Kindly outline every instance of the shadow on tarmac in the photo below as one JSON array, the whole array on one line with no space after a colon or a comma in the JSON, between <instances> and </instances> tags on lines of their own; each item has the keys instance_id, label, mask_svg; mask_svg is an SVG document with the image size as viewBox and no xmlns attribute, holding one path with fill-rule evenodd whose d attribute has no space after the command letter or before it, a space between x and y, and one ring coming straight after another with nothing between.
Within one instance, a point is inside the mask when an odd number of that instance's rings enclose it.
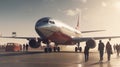
<instances>
[{"instance_id":1,"label":"shadow on tarmac","mask_svg":"<svg viewBox=\"0 0 120 67\"><path fill-rule=\"evenodd\" d=\"M98 66L103 67L106 65L106 67L111 67L110 61L105 61L107 62L98 62L90 64L90 66L100 65Z\"/></svg>"},{"instance_id":2,"label":"shadow on tarmac","mask_svg":"<svg viewBox=\"0 0 120 67\"><path fill-rule=\"evenodd\" d=\"M41 52L35 51L37 52L5 52L1 54L0 53L0 57L9 56L16 56L21 55L25 55L38 54L43 53L45 52Z\"/></svg>"},{"instance_id":3,"label":"shadow on tarmac","mask_svg":"<svg viewBox=\"0 0 120 67\"><path fill-rule=\"evenodd\" d=\"M107 62L98 62L90 64L91 65L103 64L109 63L109 61L105 61Z\"/></svg>"},{"instance_id":4,"label":"shadow on tarmac","mask_svg":"<svg viewBox=\"0 0 120 67\"><path fill-rule=\"evenodd\" d=\"M0 53L0 57L9 56L13 56L26 55L39 54L48 54L50 53L46 53L43 51L27 51L23 52L2 52ZM82 53L84 52L80 52L68 51L62 51L60 52L50 52L53 53Z\"/></svg>"},{"instance_id":5,"label":"shadow on tarmac","mask_svg":"<svg viewBox=\"0 0 120 67\"><path fill-rule=\"evenodd\" d=\"M22 55L26 55L39 54L49 54L44 52L45 51L26 51L24 52L2 52L0 53L0 57L9 56L15 56ZM59 52L50 52L53 53L79 53L81 52L68 51L63 51ZM81 53L83 53L82 51Z\"/></svg>"},{"instance_id":6,"label":"shadow on tarmac","mask_svg":"<svg viewBox=\"0 0 120 67\"><path fill-rule=\"evenodd\" d=\"M27 51L25 52L2 52L0 53L0 57L8 56L12 56L25 55L38 54L44 54L42 53L47 54L47 53L42 52L44 51ZM54 53L75 53L77 52L67 51L63 51L59 52L51 52ZM78 51L78 53L79 53L79 52Z\"/></svg>"}]
</instances>

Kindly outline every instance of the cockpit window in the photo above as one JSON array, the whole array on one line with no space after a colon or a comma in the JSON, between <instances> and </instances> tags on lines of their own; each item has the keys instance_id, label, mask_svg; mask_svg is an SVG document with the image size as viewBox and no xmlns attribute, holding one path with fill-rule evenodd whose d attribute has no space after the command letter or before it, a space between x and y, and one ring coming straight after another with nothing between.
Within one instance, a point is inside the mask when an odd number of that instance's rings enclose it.
<instances>
[{"instance_id":1,"label":"cockpit window","mask_svg":"<svg viewBox=\"0 0 120 67\"><path fill-rule=\"evenodd\" d=\"M49 21L49 23L54 24L56 23L53 21Z\"/></svg>"},{"instance_id":2,"label":"cockpit window","mask_svg":"<svg viewBox=\"0 0 120 67\"><path fill-rule=\"evenodd\" d=\"M43 22L48 22L48 20L44 20Z\"/></svg>"}]
</instances>

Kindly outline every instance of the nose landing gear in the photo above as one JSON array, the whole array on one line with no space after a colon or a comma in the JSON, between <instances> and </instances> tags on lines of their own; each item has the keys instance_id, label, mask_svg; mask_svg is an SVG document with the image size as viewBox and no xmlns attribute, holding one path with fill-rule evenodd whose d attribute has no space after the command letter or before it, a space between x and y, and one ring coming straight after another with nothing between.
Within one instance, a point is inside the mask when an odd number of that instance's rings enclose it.
<instances>
[{"instance_id":1,"label":"nose landing gear","mask_svg":"<svg viewBox=\"0 0 120 67\"><path fill-rule=\"evenodd\" d=\"M60 47L58 47L58 44L55 44L55 47L51 48L53 47L50 47L50 42L48 41L46 42L47 46L48 47L44 48L44 52L47 53L51 53L52 51L56 52L60 52Z\"/></svg>"},{"instance_id":2,"label":"nose landing gear","mask_svg":"<svg viewBox=\"0 0 120 67\"><path fill-rule=\"evenodd\" d=\"M75 46L75 52L79 52L77 51L82 52L82 47L80 47L80 43L79 42L76 48Z\"/></svg>"}]
</instances>

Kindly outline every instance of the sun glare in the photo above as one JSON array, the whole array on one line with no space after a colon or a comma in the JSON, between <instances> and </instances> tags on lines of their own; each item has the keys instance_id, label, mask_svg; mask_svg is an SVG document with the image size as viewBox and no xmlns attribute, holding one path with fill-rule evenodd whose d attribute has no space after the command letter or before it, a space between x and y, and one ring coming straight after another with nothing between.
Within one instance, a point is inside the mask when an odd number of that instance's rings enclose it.
<instances>
[{"instance_id":1,"label":"sun glare","mask_svg":"<svg viewBox=\"0 0 120 67\"><path fill-rule=\"evenodd\" d=\"M119 2L115 2L113 5L116 9L120 10L120 0Z\"/></svg>"}]
</instances>

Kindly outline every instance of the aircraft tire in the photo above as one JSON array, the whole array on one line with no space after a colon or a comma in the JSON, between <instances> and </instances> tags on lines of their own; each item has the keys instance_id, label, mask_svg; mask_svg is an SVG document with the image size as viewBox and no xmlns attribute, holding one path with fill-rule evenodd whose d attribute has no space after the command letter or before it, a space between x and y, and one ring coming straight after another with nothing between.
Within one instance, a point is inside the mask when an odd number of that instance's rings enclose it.
<instances>
[{"instance_id":1,"label":"aircraft tire","mask_svg":"<svg viewBox=\"0 0 120 67\"><path fill-rule=\"evenodd\" d=\"M58 52L60 52L60 47L57 47Z\"/></svg>"},{"instance_id":2,"label":"aircraft tire","mask_svg":"<svg viewBox=\"0 0 120 67\"><path fill-rule=\"evenodd\" d=\"M52 48L54 49L54 52L56 52L56 47Z\"/></svg>"},{"instance_id":3,"label":"aircraft tire","mask_svg":"<svg viewBox=\"0 0 120 67\"><path fill-rule=\"evenodd\" d=\"M76 46L75 48L75 52L77 52L78 48Z\"/></svg>"},{"instance_id":4,"label":"aircraft tire","mask_svg":"<svg viewBox=\"0 0 120 67\"><path fill-rule=\"evenodd\" d=\"M80 46L79 51L82 52L82 47L81 48Z\"/></svg>"},{"instance_id":5,"label":"aircraft tire","mask_svg":"<svg viewBox=\"0 0 120 67\"><path fill-rule=\"evenodd\" d=\"M44 52L47 53L48 52L47 48L44 48Z\"/></svg>"},{"instance_id":6,"label":"aircraft tire","mask_svg":"<svg viewBox=\"0 0 120 67\"><path fill-rule=\"evenodd\" d=\"M48 48L48 52L52 52L52 48Z\"/></svg>"}]
</instances>

